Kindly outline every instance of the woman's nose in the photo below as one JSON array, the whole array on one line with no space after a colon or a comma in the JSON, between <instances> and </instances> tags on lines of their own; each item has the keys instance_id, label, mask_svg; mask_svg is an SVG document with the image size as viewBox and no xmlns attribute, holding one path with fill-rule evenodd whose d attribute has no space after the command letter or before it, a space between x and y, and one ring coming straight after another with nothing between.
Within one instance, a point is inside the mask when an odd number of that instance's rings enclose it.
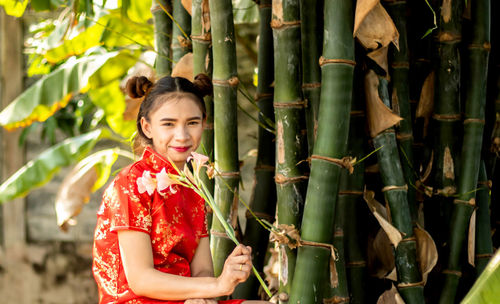
<instances>
[{"instance_id":1,"label":"woman's nose","mask_svg":"<svg viewBox=\"0 0 500 304\"><path fill-rule=\"evenodd\" d=\"M179 141L184 141L188 139L189 138L189 134L187 128L184 126L180 126L176 128L175 133L175 139Z\"/></svg>"}]
</instances>

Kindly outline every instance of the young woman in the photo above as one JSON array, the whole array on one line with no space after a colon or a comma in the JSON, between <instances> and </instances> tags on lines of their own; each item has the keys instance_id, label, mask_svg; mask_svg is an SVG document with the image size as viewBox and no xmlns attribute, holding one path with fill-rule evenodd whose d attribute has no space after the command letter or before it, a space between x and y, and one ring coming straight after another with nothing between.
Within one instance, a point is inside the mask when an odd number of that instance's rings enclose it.
<instances>
[{"instance_id":1,"label":"young woman","mask_svg":"<svg viewBox=\"0 0 500 304\"><path fill-rule=\"evenodd\" d=\"M191 152L196 150L200 143L206 116L203 96L212 92L212 84L207 76L199 74L192 83L186 79L178 77L164 77L154 84L144 77L134 77L127 82L127 93L133 98L144 97L137 119L138 137L146 146L140 160L122 170L108 187L97 215L98 219L94 238L93 271L99 290L99 303L150 303L173 302L192 304L208 304L217 303L213 298L231 294L236 286L248 278L251 270L251 249L241 245L235 248L226 260L221 276L213 278L213 269L206 229L204 201L190 189L176 185L169 187L160 187L156 176L166 173L176 173L168 159L172 160L178 168L183 168ZM240 304L244 300L228 300L225 304Z\"/></svg>"}]
</instances>

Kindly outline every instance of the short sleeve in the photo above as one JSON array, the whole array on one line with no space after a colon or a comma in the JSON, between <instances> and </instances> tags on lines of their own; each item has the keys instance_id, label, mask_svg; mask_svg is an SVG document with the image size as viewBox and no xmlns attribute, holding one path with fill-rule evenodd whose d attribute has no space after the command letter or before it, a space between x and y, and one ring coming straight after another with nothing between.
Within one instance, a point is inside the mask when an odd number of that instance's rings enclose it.
<instances>
[{"instance_id":1,"label":"short sleeve","mask_svg":"<svg viewBox=\"0 0 500 304\"><path fill-rule=\"evenodd\" d=\"M141 231L150 234L152 225L151 208L151 197L139 194L136 181L138 175L131 172L128 174L122 174L122 171L107 189L104 195L103 199L108 208L108 211L111 231L124 230L132 230Z\"/></svg>"}]
</instances>

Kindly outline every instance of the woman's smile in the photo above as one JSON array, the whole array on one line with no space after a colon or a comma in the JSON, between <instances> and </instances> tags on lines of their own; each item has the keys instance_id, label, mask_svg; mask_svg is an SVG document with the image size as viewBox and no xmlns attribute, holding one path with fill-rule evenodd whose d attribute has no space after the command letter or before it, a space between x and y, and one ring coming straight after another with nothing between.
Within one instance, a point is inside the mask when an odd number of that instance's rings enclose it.
<instances>
[{"instance_id":1,"label":"woman's smile","mask_svg":"<svg viewBox=\"0 0 500 304\"><path fill-rule=\"evenodd\" d=\"M192 146L170 146L171 149L173 149L178 152L184 152L188 151L191 147Z\"/></svg>"}]
</instances>

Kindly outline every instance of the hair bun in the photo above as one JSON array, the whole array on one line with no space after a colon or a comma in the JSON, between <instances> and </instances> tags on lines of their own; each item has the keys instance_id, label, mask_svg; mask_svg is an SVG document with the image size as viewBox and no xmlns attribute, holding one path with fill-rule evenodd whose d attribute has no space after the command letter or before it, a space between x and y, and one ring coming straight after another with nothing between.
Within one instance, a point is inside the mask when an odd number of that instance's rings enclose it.
<instances>
[{"instance_id":1,"label":"hair bun","mask_svg":"<svg viewBox=\"0 0 500 304\"><path fill-rule=\"evenodd\" d=\"M201 73L194 77L193 85L194 85L203 97L209 95L211 95L213 91L213 87L211 79L205 74Z\"/></svg>"},{"instance_id":2,"label":"hair bun","mask_svg":"<svg viewBox=\"0 0 500 304\"><path fill-rule=\"evenodd\" d=\"M130 97L135 98L140 98L146 95L150 90L153 85L153 84L147 77L143 76L134 76L129 79L126 84L126 92Z\"/></svg>"}]
</instances>

